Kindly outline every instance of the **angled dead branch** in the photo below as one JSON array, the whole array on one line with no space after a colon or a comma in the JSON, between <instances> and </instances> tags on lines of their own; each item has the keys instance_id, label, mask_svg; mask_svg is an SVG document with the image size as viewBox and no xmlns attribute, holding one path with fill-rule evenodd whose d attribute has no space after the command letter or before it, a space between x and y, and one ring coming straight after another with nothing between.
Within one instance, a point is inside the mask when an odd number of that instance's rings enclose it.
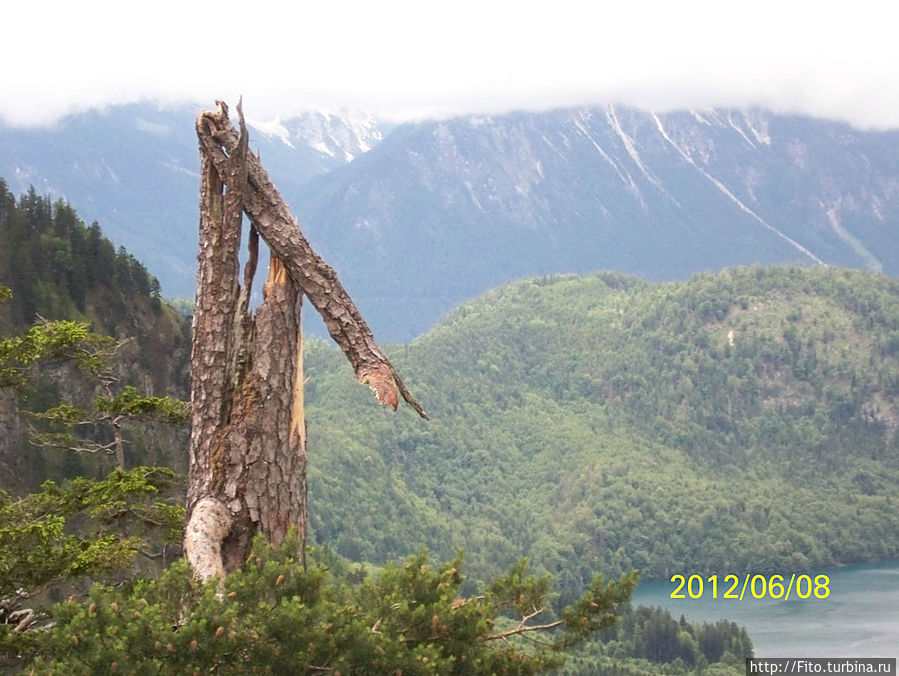
<instances>
[{"instance_id":1,"label":"angled dead branch","mask_svg":"<svg viewBox=\"0 0 899 676\"><path fill-rule=\"evenodd\" d=\"M429 418L406 387L392 365L376 345L371 331L334 272L310 246L257 157L245 151L245 134L239 134L229 119L227 105L219 101L215 112L202 112L196 124L204 157L214 164L220 178L230 193L239 194L243 199L243 210L249 217L255 229L271 248L273 255L283 263L291 277L321 315L330 334L348 358L360 383L369 385L382 405L397 408L400 396L423 418ZM234 170L234 157L239 157L246 171L245 177Z\"/></svg>"}]
</instances>

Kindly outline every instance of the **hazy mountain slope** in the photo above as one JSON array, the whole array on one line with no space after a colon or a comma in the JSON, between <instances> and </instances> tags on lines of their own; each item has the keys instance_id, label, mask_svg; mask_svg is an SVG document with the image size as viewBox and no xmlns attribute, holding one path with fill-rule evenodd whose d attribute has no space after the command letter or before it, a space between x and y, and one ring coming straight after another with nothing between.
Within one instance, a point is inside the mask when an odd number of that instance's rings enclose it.
<instances>
[{"instance_id":1,"label":"hazy mountain slope","mask_svg":"<svg viewBox=\"0 0 899 676\"><path fill-rule=\"evenodd\" d=\"M496 289L454 310L441 325L409 345L391 350L391 358L433 419L426 424L407 413L383 414L357 385L339 352L314 342L309 351L307 414L310 442L311 519L316 535L348 556L377 560L416 550L424 544L443 555L462 545L475 575L492 573L524 553L574 589L598 570L611 573L637 566L647 578L676 571L705 572L798 570L899 554L899 517L892 503L899 481L899 286L885 277L840 269L738 269L681 283L652 284L613 274L528 280Z\"/></svg>"},{"instance_id":2,"label":"hazy mountain slope","mask_svg":"<svg viewBox=\"0 0 899 676\"><path fill-rule=\"evenodd\" d=\"M201 107L160 108L148 102L108 108L67 117L50 129L7 128L0 123L0 173L13 193L20 194L33 185L39 194L65 199L76 205L86 222L97 220L108 235L124 245L159 275L166 296L194 297L199 184L199 158L193 120ZM252 149L263 156L265 165L282 189L293 189L318 174L346 163L352 156L366 151L380 139L380 130L370 117L345 111L338 114L307 113L285 121L250 121Z\"/></svg>"},{"instance_id":3,"label":"hazy mountain slope","mask_svg":"<svg viewBox=\"0 0 899 676\"><path fill-rule=\"evenodd\" d=\"M613 106L420 122L396 127L380 141L383 128L367 116L349 113L306 113L284 121L250 121L252 144L314 244L335 268L381 340L407 340L430 328L451 307L498 284L531 275L612 269L655 280L683 279L697 272L736 264L786 262L850 266L899 275L899 132L864 132L839 123L754 110L653 113ZM147 103L71 116L49 131L0 128L0 174L17 194L33 183L39 193L65 197L156 272L166 296L193 296L199 170L192 108L161 110Z\"/></svg>"},{"instance_id":4,"label":"hazy mountain slope","mask_svg":"<svg viewBox=\"0 0 899 676\"><path fill-rule=\"evenodd\" d=\"M534 274L615 269L657 280L684 278L696 272L740 263L771 262L827 263L899 273L899 132L862 132L838 123L752 111L655 114L611 106L602 108L461 118L400 127L364 158L314 180L292 200L310 237L337 269L380 333L404 340L427 328L450 306L499 283Z\"/></svg>"}]
</instances>

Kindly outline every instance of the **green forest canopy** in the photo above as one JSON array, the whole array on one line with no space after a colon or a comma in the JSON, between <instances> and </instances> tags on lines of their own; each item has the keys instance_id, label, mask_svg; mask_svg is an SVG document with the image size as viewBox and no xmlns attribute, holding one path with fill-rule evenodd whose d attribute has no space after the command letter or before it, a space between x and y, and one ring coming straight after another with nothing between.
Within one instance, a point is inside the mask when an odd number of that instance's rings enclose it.
<instances>
[{"instance_id":1,"label":"green forest canopy","mask_svg":"<svg viewBox=\"0 0 899 676\"><path fill-rule=\"evenodd\" d=\"M124 247L117 247L104 236L98 223L87 225L79 218L74 208L65 202L38 195L33 188L17 200L0 177L0 284L13 289L12 298L0 305L0 330L5 334L25 331L38 319L87 322L93 331L122 340L133 339L137 345L133 370L149 377L156 389L177 396L187 396L187 355L189 351L190 323L161 299L159 281Z\"/></svg>"},{"instance_id":2,"label":"green forest canopy","mask_svg":"<svg viewBox=\"0 0 899 676\"><path fill-rule=\"evenodd\" d=\"M779 572L898 555L899 517L891 499L899 485L899 409L899 283L886 277L846 269L738 268L680 283L653 284L615 273L535 278L498 288L456 309L428 334L388 351L433 416L429 424L405 414L383 415L356 387L338 352L324 341L307 341L311 514L314 537L351 559L378 562L418 552L424 543L440 558L449 560L460 545L466 552L469 593L523 554L562 585L560 604L573 600L599 570L612 577L636 567L645 579L674 573ZM23 330L36 315L89 321L109 334L135 334L141 347L136 369L165 364L166 345L186 343L186 325L159 299L158 284L138 261L103 238L97 225L86 227L68 205L29 193L16 202L0 182L0 278L16 290L3 312L5 329ZM673 628L670 618L649 616L637 621L647 634L677 633L676 654L690 663L709 627ZM622 653L655 654L631 635L611 640L634 644ZM169 326L154 337L147 326Z\"/></svg>"},{"instance_id":3,"label":"green forest canopy","mask_svg":"<svg viewBox=\"0 0 899 676\"><path fill-rule=\"evenodd\" d=\"M13 321L19 325L32 323L37 313L48 318L74 319L87 314L91 294L113 288L125 297L138 296L152 299L152 307L158 312L161 308L159 282L142 264L122 247L117 250L103 234L97 222L87 226L78 218L76 210L62 200L55 201L37 194L33 187L18 200L8 191L5 181L0 181L0 279L15 292L11 307ZM126 308L118 304L112 310L123 313Z\"/></svg>"},{"instance_id":4,"label":"green forest canopy","mask_svg":"<svg viewBox=\"0 0 899 676\"><path fill-rule=\"evenodd\" d=\"M113 256L113 245L100 236L99 226L84 227L68 204L38 197L33 191L16 202L3 187L0 203L0 234L7 254L0 263L0 272L14 283L20 300L13 308L11 325L27 324L30 310L46 316L88 319L108 332L123 335L123 330L133 329L141 349L135 369L146 368L148 358L157 368L164 363L154 349L167 342L184 343L184 325L159 300L158 288L141 264L122 249ZM743 630L731 625L707 625L676 623L666 612L639 610L626 616L627 632L616 631L608 637L610 654L589 649L577 662L592 674L600 664L607 673L623 673L624 660L630 665L628 673L651 673L653 663L674 661L685 667L700 667L723 658L729 665L714 673L726 673L738 667L739 657L751 653L751 645ZM60 607L58 618L65 623L85 616L77 614L87 609L88 624L70 637L68 628L48 637L44 649L67 656L79 639L100 628L98 651L91 656L104 664L109 655L106 637L111 626L90 628L90 609L87 605L74 607L76 615L69 617L73 606ZM418 525L419 509L428 507L425 501L417 502L414 495L391 495L390 510L399 507L393 533L412 522ZM63 537L76 554L80 546L93 547L89 539L80 541L57 530L46 531L50 539ZM147 599L135 597L143 588L125 589L111 605L136 602L145 606ZM568 600L572 600L572 588L585 586L583 576L570 575L559 578L567 585ZM315 365L319 369L333 354L319 342L312 352L324 361ZM374 483L391 491L394 477L388 472ZM99 255L93 268L84 264L85 252ZM320 509L341 513L339 507L323 501ZM167 327L148 338L147 325ZM10 522L8 534L19 532L24 524ZM505 469L499 466L492 469L501 485ZM411 511L403 515L403 500L412 500ZM27 502L9 502L3 504L14 510ZM334 481L351 481L354 477L337 474ZM471 579L465 583L469 592L479 586ZM166 578L177 586L178 571ZM95 592L108 601L109 589ZM9 253L13 249L27 254L17 258ZM71 285L72 279L85 281L85 286ZM65 571L69 561L63 557L59 562ZM96 544L106 548L108 541L99 539ZM483 470L491 464L488 458L483 458ZM371 491L359 496L372 500ZM57 665L66 670L67 658ZM45 500L36 495L23 500ZM648 661L632 662L634 655ZM23 271L23 261L33 268ZM71 569L77 576L80 564ZM96 246L82 246L92 240ZM418 566L412 558L406 564ZM409 450L407 438L402 449ZM72 487L88 486L75 482ZM630 284L636 280L620 278Z\"/></svg>"},{"instance_id":5,"label":"green forest canopy","mask_svg":"<svg viewBox=\"0 0 899 676\"><path fill-rule=\"evenodd\" d=\"M99 223L86 225L68 203L37 194L33 188L16 200L0 177L0 285L12 288L11 297L0 303L0 336L6 356L31 344L49 328L88 331L92 340L110 336L108 346L119 344L103 378L108 384L110 376L117 382L113 394L125 394L131 386L151 395L187 396L190 322L161 299L159 283L135 257L103 236ZM45 478L59 479L80 474L96 476L109 470L98 457L54 452L29 446L25 432L36 420L27 414L21 425L22 434L5 441L13 451L12 458L0 458L0 485L8 484L12 476L15 489L36 488ZM95 395L111 393L99 391L97 374L84 378L76 370L60 371L57 365L33 368L26 362L1 376L29 377L28 386L17 393L21 409L36 413L65 403L88 409ZM182 472L185 467L183 442L170 432L144 437L142 431L132 426L127 435L126 453L130 466L166 462ZM97 434L96 428L78 425L83 434ZM46 319L47 327L37 327Z\"/></svg>"},{"instance_id":6,"label":"green forest canopy","mask_svg":"<svg viewBox=\"0 0 899 676\"><path fill-rule=\"evenodd\" d=\"M530 279L496 289L456 309L428 334L388 352L433 416L427 425L405 415L385 416L366 404L334 350L321 341L308 344L307 416L309 429L311 522L315 536L351 558L376 561L413 551L423 543L443 555L464 546L474 575L491 575L520 553L558 577L573 593L598 569L613 575L637 567L645 579L687 571L691 573L798 570L899 555L899 512L892 502L899 486L899 409L899 283L882 276L847 269L790 267L738 268L680 283L654 284L614 273Z\"/></svg>"}]
</instances>

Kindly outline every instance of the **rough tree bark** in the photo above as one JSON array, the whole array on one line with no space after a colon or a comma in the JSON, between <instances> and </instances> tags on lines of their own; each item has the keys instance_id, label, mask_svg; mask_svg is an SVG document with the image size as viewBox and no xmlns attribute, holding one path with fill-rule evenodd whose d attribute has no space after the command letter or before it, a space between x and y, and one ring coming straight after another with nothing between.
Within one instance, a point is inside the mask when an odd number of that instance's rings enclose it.
<instances>
[{"instance_id":1,"label":"rough tree bark","mask_svg":"<svg viewBox=\"0 0 899 676\"><path fill-rule=\"evenodd\" d=\"M397 407L400 396L423 417L427 417L375 343L372 334L337 277L308 244L257 157L247 151L247 131L240 113L240 133L229 122L227 105L217 101L217 111L201 113L197 119L202 168L198 270L191 370L192 425L185 539L185 553L199 579L206 579L232 571L245 559L251 538L260 531L277 544L293 525L304 542L306 527L306 442L302 384L301 303L304 294L323 317L328 330L349 359L360 382L371 386L381 404ZM251 315L248 305L260 236L271 248L271 263L261 306ZM250 216L250 252L241 286L238 259L243 212Z\"/></svg>"}]
</instances>

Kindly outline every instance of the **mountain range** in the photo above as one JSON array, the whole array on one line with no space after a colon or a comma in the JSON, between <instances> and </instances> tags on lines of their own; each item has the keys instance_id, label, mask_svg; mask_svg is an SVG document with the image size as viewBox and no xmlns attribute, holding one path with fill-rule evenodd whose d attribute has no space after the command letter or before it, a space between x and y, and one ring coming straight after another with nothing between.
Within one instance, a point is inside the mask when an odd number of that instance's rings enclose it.
<instances>
[{"instance_id":1,"label":"mountain range","mask_svg":"<svg viewBox=\"0 0 899 676\"><path fill-rule=\"evenodd\" d=\"M166 296L193 298L196 270L196 248L198 212L199 156L193 121L201 106L162 107L147 103L117 106L66 117L50 128L13 128L0 124L0 174L13 194L23 194L32 185L37 191L78 205L79 213L86 222L98 221L106 235L136 254L160 278ZM286 122L249 120L252 149L264 157L265 165L282 186L298 186L316 175L342 165L379 142L381 133L373 119L363 114L344 111L340 115L318 112L301 114Z\"/></svg>"},{"instance_id":2,"label":"mountain range","mask_svg":"<svg viewBox=\"0 0 899 676\"><path fill-rule=\"evenodd\" d=\"M251 143L293 209L310 241L336 270L380 340L405 341L423 332L455 305L501 283L533 275L612 269L656 281L674 280L736 264L796 262L805 265L839 265L899 275L899 131L863 131L841 123L755 109L655 112L612 106L430 120L387 127L360 113L308 113L284 120L251 121ZM129 247L159 278L166 296L192 296L199 164L192 118L199 108L162 109L144 102L71 116L51 129L0 128L0 172L13 192L34 188L76 202L85 220L98 220L106 234Z\"/></svg>"}]
</instances>

